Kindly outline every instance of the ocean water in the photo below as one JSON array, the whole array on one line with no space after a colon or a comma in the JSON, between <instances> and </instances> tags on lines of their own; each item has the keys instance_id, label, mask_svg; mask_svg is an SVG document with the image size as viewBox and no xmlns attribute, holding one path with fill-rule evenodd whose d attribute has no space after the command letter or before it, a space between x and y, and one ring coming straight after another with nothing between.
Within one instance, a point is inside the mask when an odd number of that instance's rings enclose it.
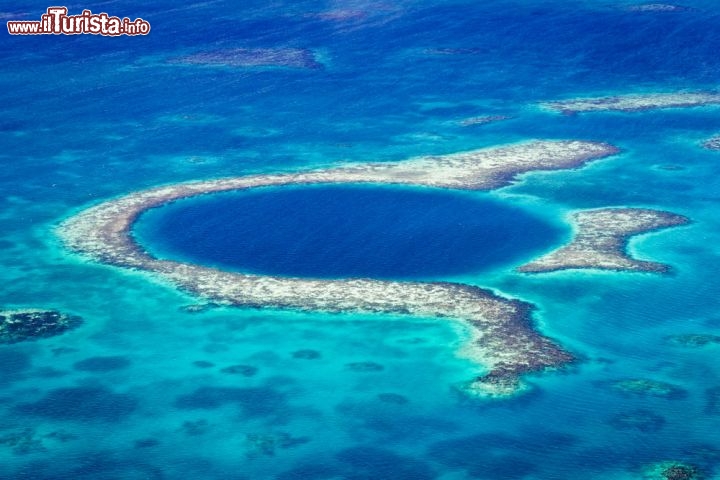
<instances>
[{"instance_id":1,"label":"ocean water","mask_svg":"<svg viewBox=\"0 0 720 480\"><path fill-rule=\"evenodd\" d=\"M0 305L4 308L39 306L83 316L82 327L52 339L0 346L0 478L22 479L473 479L641 479L643 466L669 460L695 464L708 479L720 476L720 344L684 348L667 340L671 334L718 334L720 154L702 149L699 143L720 131L719 107L563 116L538 109L537 102L578 96L716 89L720 70L718 17L715 1L690 1L682 12L632 12L629 1L368 1L286 2L92 2L68 6L73 14L85 9L149 21L153 28L147 37L1 36L0 121L2 217ZM468 332L444 319L216 308L191 313L184 307L202 302L148 274L92 263L65 250L53 231L58 222L90 205L137 190L176 182L442 154L535 138L600 140L616 144L623 152L578 170L527 174L512 186L483 195L384 191L397 214L425 202L469 203L516 220L525 214L549 228L547 241L523 238L502 262L472 264L471 242L463 236L462 256L421 271L384 270L367 254L357 260L381 277L430 278L471 283L535 303L537 327L580 358L571 369L532 376L530 393L502 400L468 398L456 388L482 369L456 354ZM567 239L563 217L572 210L607 206L654 207L689 216L691 225L633 239L628 247L639 257L671 264L671 275L573 271L531 276L514 273L513 267ZM185 56L237 48L307 49L317 61L305 66L221 66L177 63ZM336 271L322 271L329 264L236 265L283 274L301 266L308 275L334 276L350 272L354 262L342 258ZM672 394L662 396L625 392L615 385L628 379L648 379L673 385ZM4 2L1 17L38 19L49 5ZM262 193L255 226L272 203L318 192ZM312 253L333 230L321 222L300 251ZM437 220L421 218L422 227L433 228L468 214L440 209ZM504 114L512 118L487 125L462 125L463 118ZM364 233L389 223L358 209ZM393 248L409 241L398 236L385 238ZM384 204L375 196L362 207L379 208ZM148 214L171 208L182 215L183 201ZM349 190L339 188L335 210ZM167 235L147 248L164 248Z\"/></svg>"},{"instance_id":2,"label":"ocean water","mask_svg":"<svg viewBox=\"0 0 720 480\"><path fill-rule=\"evenodd\" d=\"M134 228L135 239L155 256L214 266L221 269L260 274L302 277L338 278L429 279L462 273L475 273L517 261L527 256L538 255L569 235L553 224L507 203L486 199L487 195L458 194L439 189L366 186L355 185L327 186L298 188L281 187L202 196L179 201L146 212Z\"/></svg>"}]
</instances>

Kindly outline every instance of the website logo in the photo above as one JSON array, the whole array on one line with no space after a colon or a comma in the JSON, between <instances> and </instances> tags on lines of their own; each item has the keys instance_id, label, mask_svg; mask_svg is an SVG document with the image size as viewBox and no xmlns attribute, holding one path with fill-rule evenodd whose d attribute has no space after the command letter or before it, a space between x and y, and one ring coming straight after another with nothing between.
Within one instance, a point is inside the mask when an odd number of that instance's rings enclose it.
<instances>
[{"instance_id":1,"label":"website logo","mask_svg":"<svg viewBox=\"0 0 720 480\"><path fill-rule=\"evenodd\" d=\"M133 20L111 16L106 13L95 14L86 8L80 15L68 15L67 7L56 6L48 8L39 21L7 21L8 32L12 35L47 35L51 34L58 35L67 35L88 34L108 36L135 35L147 35L150 31L150 23L140 18Z\"/></svg>"}]
</instances>

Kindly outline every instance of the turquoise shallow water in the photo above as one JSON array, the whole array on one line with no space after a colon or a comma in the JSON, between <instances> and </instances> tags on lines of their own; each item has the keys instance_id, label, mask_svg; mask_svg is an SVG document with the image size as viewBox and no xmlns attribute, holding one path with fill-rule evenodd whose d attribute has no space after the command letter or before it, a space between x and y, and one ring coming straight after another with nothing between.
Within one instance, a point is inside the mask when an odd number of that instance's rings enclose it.
<instances>
[{"instance_id":1,"label":"turquoise shallow water","mask_svg":"<svg viewBox=\"0 0 720 480\"><path fill-rule=\"evenodd\" d=\"M0 303L5 307L43 306L83 316L84 326L57 338L0 347L0 477L34 479L135 478L424 479L638 479L645 464L676 459L697 465L708 478L717 478L720 438L718 344L690 349L667 342L667 335L718 332L719 155L699 148L699 142L720 131L718 107L622 114L555 115L536 108L536 101L594 94L713 89L717 83L719 38L714 3L697 1L685 12L627 12L621 2L390 2L380 5L359 2L274 4L211 2L180 6L164 3L83 4L82 8L148 19L153 32L144 38L54 37L1 37L0 51L7 67L0 74L3 118L0 122L2 217ZM480 271L457 270L440 277L486 287L537 304L537 326L582 359L574 368L531 378L532 392L498 402L466 398L455 387L482 370L455 354L467 332L447 320L214 308L192 314L182 307L200 302L149 275L90 263L65 251L52 231L60 220L89 205L143 188L175 182L454 152L533 138L566 138L608 141L623 149L621 154L574 171L530 174L489 196L558 225L569 210L610 206L633 206L666 209L692 218L692 225L638 238L629 244L637 256L671 264L671 276L570 271L529 277L511 272L524 257ZM179 65L169 60L196 52L255 47L309 49L322 68L252 68ZM639 378L665 382L676 388L669 397L623 392L614 383ZM463 118L505 114L512 119L486 125L461 126ZM1 10L38 19L45 6L15 4Z\"/></svg>"}]
</instances>

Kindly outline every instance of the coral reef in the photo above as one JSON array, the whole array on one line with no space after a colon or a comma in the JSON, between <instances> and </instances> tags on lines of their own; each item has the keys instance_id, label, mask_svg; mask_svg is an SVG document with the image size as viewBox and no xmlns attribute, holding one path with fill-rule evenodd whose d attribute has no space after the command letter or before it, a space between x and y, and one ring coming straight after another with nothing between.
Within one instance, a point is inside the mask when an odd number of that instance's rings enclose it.
<instances>
[{"instance_id":1,"label":"coral reef","mask_svg":"<svg viewBox=\"0 0 720 480\"><path fill-rule=\"evenodd\" d=\"M528 273L550 272L559 270L585 268L625 271L657 272L662 273L669 271L669 266L660 263L637 260L629 256L625 251L627 242L630 237L674 226L687 224L689 220L682 216L667 212L644 209L622 208L608 208L603 209L574 212L570 218L575 227L575 236L569 244L542 257L519 267L518 271Z\"/></svg>"},{"instance_id":2,"label":"coral reef","mask_svg":"<svg viewBox=\"0 0 720 480\"><path fill-rule=\"evenodd\" d=\"M60 335L82 324L82 319L77 316L67 314L54 310L30 309L22 310L0 310L0 343L8 344Z\"/></svg>"},{"instance_id":3,"label":"coral reef","mask_svg":"<svg viewBox=\"0 0 720 480\"><path fill-rule=\"evenodd\" d=\"M625 95L603 97L583 98L546 102L540 104L543 108L570 115L580 113L602 111L613 111L632 112L656 109L693 107L720 104L720 94L709 92L681 92L677 93L660 93Z\"/></svg>"},{"instance_id":4,"label":"coral reef","mask_svg":"<svg viewBox=\"0 0 720 480\"><path fill-rule=\"evenodd\" d=\"M64 221L56 230L67 247L91 259L112 265L153 272L184 290L218 304L340 312L359 312L405 314L446 318L464 322L472 333L472 342L462 352L486 368L486 375L469 384L469 392L503 396L518 389L520 375L566 364L573 360L572 355L535 331L531 319L532 305L519 301L505 298L491 291L467 285L442 282L396 282L365 279L325 280L264 276L227 272L207 267L153 258L136 243L131 233L133 223L142 212L175 200L209 193L268 186L349 183L403 184L407 185L470 190L492 190L509 184L519 174L532 171L577 168L590 161L617 153L617 148L603 143L576 141L534 141L505 146L438 156L420 157L398 162L363 163L321 170L281 174L267 174L171 185L133 193L92 207Z\"/></svg>"}]
</instances>

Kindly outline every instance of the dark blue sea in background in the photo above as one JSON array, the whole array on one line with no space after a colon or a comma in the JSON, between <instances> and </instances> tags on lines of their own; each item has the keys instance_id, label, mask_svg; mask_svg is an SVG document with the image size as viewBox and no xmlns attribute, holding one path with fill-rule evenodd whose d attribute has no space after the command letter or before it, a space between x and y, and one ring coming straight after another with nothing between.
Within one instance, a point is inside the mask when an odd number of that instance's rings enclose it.
<instances>
[{"instance_id":1,"label":"dark blue sea in background","mask_svg":"<svg viewBox=\"0 0 720 480\"><path fill-rule=\"evenodd\" d=\"M694 463L708 479L720 476L720 344L686 348L666 340L669 335L719 332L720 154L700 148L700 142L720 132L718 107L564 116L538 109L538 102L578 96L717 89L720 70L720 18L715 1L691 1L678 11L630 11L628 1L433 1L211 2L198 3L117 1L68 5L71 14L85 9L149 21L153 29L147 37L46 36L23 37L0 34L0 79L1 307L51 307L84 317L85 324L67 335L0 347L0 479L444 479L642 479L644 465L670 460ZM184 307L202 302L149 275L88 262L64 250L53 230L61 220L95 203L141 189L178 182L451 153L534 138L600 140L618 145L623 153L578 170L524 175L517 184L488 194L362 187L272 190L187 200L149 212L136 232L150 248L171 256L170 245L183 245L201 217L207 229L246 224L217 237L269 250L230 262L233 269L327 277L352 275L461 281L537 304L536 327L581 358L574 368L530 378L531 392L505 400L470 399L456 388L482 369L457 353L468 333L446 319L213 308L193 312ZM693 224L632 240L629 247L637 256L671 264L672 275L582 272L527 276L512 272L520 263L565 241L569 233L562 219L571 210L609 206L651 207L687 215ZM306 51L306 64L262 66L183 64L182 57L239 48ZM267 213L292 207L307 218L292 243L303 258L286 263L279 249L295 227L293 218L274 218L284 230L259 230ZM628 393L613 386L627 379L647 379L673 385L673 396ZM1 2L2 18L38 19L50 4ZM421 255L410 255L414 244L387 212L424 231ZM484 125L462 125L465 118L504 114L511 119ZM344 236L325 249L344 211L352 206ZM390 264L371 254L373 248L404 253ZM311 204L320 203L325 212L319 219ZM204 252L183 250L172 255L194 256ZM372 238L373 230L386 230L388 237Z\"/></svg>"}]
</instances>

